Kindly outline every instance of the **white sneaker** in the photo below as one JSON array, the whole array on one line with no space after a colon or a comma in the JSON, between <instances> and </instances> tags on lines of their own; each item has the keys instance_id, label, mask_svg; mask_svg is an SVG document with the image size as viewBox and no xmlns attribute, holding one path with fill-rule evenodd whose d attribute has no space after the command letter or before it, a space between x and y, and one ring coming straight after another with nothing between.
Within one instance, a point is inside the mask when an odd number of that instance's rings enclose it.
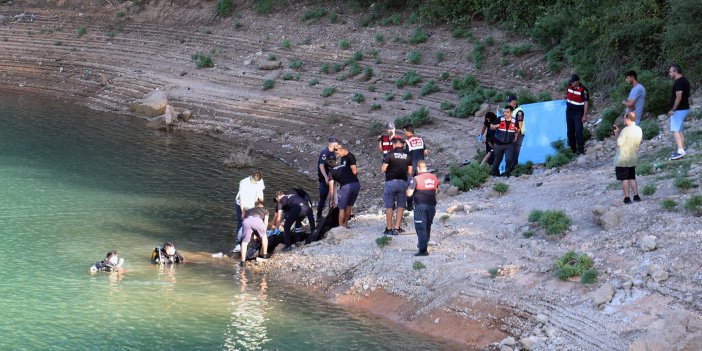
<instances>
[{"instance_id":1,"label":"white sneaker","mask_svg":"<svg viewBox=\"0 0 702 351\"><path fill-rule=\"evenodd\" d=\"M241 248L240 244L237 244L234 248L233 250L232 248L232 252L239 253L237 252L241 252Z\"/></svg>"}]
</instances>

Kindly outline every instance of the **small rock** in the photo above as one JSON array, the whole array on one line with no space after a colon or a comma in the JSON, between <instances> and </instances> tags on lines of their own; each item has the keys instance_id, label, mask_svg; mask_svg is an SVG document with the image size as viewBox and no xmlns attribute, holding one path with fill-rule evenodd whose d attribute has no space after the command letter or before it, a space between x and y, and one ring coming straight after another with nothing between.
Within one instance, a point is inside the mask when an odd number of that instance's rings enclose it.
<instances>
[{"instance_id":1,"label":"small rock","mask_svg":"<svg viewBox=\"0 0 702 351\"><path fill-rule=\"evenodd\" d=\"M608 211L608 208L602 205L594 205L592 209L592 213L596 216L601 216Z\"/></svg>"},{"instance_id":2,"label":"small rock","mask_svg":"<svg viewBox=\"0 0 702 351\"><path fill-rule=\"evenodd\" d=\"M434 321L434 324L439 324L440 322L440 318L436 318Z\"/></svg>"},{"instance_id":3,"label":"small rock","mask_svg":"<svg viewBox=\"0 0 702 351\"><path fill-rule=\"evenodd\" d=\"M655 271L651 276L656 283L663 281L668 279L669 276L667 272L666 271L661 269L662 270Z\"/></svg>"},{"instance_id":4,"label":"small rock","mask_svg":"<svg viewBox=\"0 0 702 351\"><path fill-rule=\"evenodd\" d=\"M541 324L545 324L548 322L548 318L546 315L542 314L538 314L535 318L536 322Z\"/></svg>"},{"instance_id":5,"label":"small rock","mask_svg":"<svg viewBox=\"0 0 702 351\"><path fill-rule=\"evenodd\" d=\"M550 338L554 337L556 333L556 328L552 327L549 327L545 329L545 331L546 335Z\"/></svg>"},{"instance_id":6,"label":"small rock","mask_svg":"<svg viewBox=\"0 0 702 351\"><path fill-rule=\"evenodd\" d=\"M516 345L516 341L513 337L509 336L505 338L500 342L500 345L514 346Z\"/></svg>"},{"instance_id":7,"label":"small rock","mask_svg":"<svg viewBox=\"0 0 702 351\"><path fill-rule=\"evenodd\" d=\"M645 252L652 251L656 249L657 245L656 240L656 236L651 235L647 235L642 238L640 245L641 249Z\"/></svg>"},{"instance_id":8,"label":"small rock","mask_svg":"<svg viewBox=\"0 0 702 351\"><path fill-rule=\"evenodd\" d=\"M534 350L535 347L540 343L540 339L538 337L534 336L530 336L525 338L521 338L520 341L524 350Z\"/></svg>"},{"instance_id":9,"label":"small rock","mask_svg":"<svg viewBox=\"0 0 702 351\"><path fill-rule=\"evenodd\" d=\"M593 303L596 307L602 305L611 301L615 293L615 289L611 283L607 282L600 287L593 295Z\"/></svg>"},{"instance_id":10,"label":"small rock","mask_svg":"<svg viewBox=\"0 0 702 351\"><path fill-rule=\"evenodd\" d=\"M578 157L576 162L578 166L579 165L584 166L582 165L587 165L588 161L588 159L585 155L581 155L583 156Z\"/></svg>"},{"instance_id":11,"label":"small rock","mask_svg":"<svg viewBox=\"0 0 702 351\"><path fill-rule=\"evenodd\" d=\"M664 114L662 114L657 117L658 121L666 121L668 119L668 115Z\"/></svg>"},{"instance_id":12,"label":"small rock","mask_svg":"<svg viewBox=\"0 0 702 351\"><path fill-rule=\"evenodd\" d=\"M611 230L619 225L620 214L617 209L611 208L611 209L598 218L597 222L603 229L607 230Z\"/></svg>"},{"instance_id":13,"label":"small rock","mask_svg":"<svg viewBox=\"0 0 702 351\"><path fill-rule=\"evenodd\" d=\"M282 62L280 61L267 61L260 64L256 67L260 70L274 70L278 69L282 67Z\"/></svg>"},{"instance_id":14,"label":"small rock","mask_svg":"<svg viewBox=\"0 0 702 351\"><path fill-rule=\"evenodd\" d=\"M192 111L188 109L187 109L179 113L178 114L178 118L181 120L186 122L190 120L192 116Z\"/></svg>"},{"instance_id":15,"label":"small rock","mask_svg":"<svg viewBox=\"0 0 702 351\"><path fill-rule=\"evenodd\" d=\"M454 186L455 185L450 185L447 189L445 193L448 196L454 196L458 195L459 191L458 187Z\"/></svg>"},{"instance_id":16,"label":"small rock","mask_svg":"<svg viewBox=\"0 0 702 351\"><path fill-rule=\"evenodd\" d=\"M512 347L504 345L502 345L501 347L500 345L499 351L514 351L514 349Z\"/></svg>"},{"instance_id":17,"label":"small rock","mask_svg":"<svg viewBox=\"0 0 702 351\"><path fill-rule=\"evenodd\" d=\"M449 214L453 214L457 212L462 212L465 210L465 206L461 204L456 204L449 206L447 209L447 213Z\"/></svg>"},{"instance_id":18,"label":"small rock","mask_svg":"<svg viewBox=\"0 0 702 351\"><path fill-rule=\"evenodd\" d=\"M223 134L225 132L223 127L219 126L216 126L214 129L215 132L219 134Z\"/></svg>"}]
</instances>

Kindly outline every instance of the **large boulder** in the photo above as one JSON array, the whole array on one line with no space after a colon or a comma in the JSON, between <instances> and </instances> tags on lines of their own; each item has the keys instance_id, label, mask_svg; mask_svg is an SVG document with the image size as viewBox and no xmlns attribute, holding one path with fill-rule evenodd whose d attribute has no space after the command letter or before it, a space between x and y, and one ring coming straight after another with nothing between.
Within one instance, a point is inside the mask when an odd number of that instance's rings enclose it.
<instances>
[{"instance_id":1,"label":"large boulder","mask_svg":"<svg viewBox=\"0 0 702 351\"><path fill-rule=\"evenodd\" d=\"M607 282L600 287L593 295L593 304L598 307L611 301L615 293L615 289L611 283Z\"/></svg>"},{"instance_id":2,"label":"large boulder","mask_svg":"<svg viewBox=\"0 0 702 351\"><path fill-rule=\"evenodd\" d=\"M620 219L620 214L619 210L613 207L608 209L607 211L598 216L597 214L601 213L601 209L602 208L598 207L593 209L593 214L595 215L597 224L599 224L603 229L608 230L613 229L619 225Z\"/></svg>"},{"instance_id":3,"label":"large boulder","mask_svg":"<svg viewBox=\"0 0 702 351\"><path fill-rule=\"evenodd\" d=\"M657 247L656 238L657 240L656 236L650 235L645 235L641 240L640 244L640 248L645 252L652 251L656 249Z\"/></svg>"},{"instance_id":4,"label":"large boulder","mask_svg":"<svg viewBox=\"0 0 702 351\"><path fill-rule=\"evenodd\" d=\"M354 234L354 232L344 227L337 227L330 229L327 233L326 241L331 244L335 245L340 243L340 242L349 238Z\"/></svg>"},{"instance_id":5,"label":"large boulder","mask_svg":"<svg viewBox=\"0 0 702 351\"><path fill-rule=\"evenodd\" d=\"M634 341L629 347L629 351L651 351L684 350L702 350L702 319L699 315L684 311L675 311L662 323L657 323L648 330L647 334Z\"/></svg>"},{"instance_id":6,"label":"large boulder","mask_svg":"<svg viewBox=\"0 0 702 351\"><path fill-rule=\"evenodd\" d=\"M260 70L274 70L278 69L282 67L282 62L280 61L267 61L260 64L256 67Z\"/></svg>"},{"instance_id":7,"label":"large boulder","mask_svg":"<svg viewBox=\"0 0 702 351\"><path fill-rule=\"evenodd\" d=\"M162 116L166 112L166 108L168 105L168 100L167 95L164 91L156 90L147 95L144 99L139 100L130 105L129 110L139 115L149 117L153 117Z\"/></svg>"}]
</instances>

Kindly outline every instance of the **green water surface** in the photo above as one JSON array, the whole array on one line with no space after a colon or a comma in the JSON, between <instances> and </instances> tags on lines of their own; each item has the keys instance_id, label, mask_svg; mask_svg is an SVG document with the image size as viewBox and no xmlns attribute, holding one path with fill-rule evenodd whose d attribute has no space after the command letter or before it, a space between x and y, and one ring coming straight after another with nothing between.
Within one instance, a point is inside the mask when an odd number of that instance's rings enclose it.
<instances>
[{"instance_id":1,"label":"green water surface","mask_svg":"<svg viewBox=\"0 0 702 351\"><path fill-rule=\"evenodd\" d=\"M222 162L235 148L204 135L143 129L144 120L98 112L25 96L5 95L0 98L0 350L438 350L447 345L387 326L378 319L336 307L310 294L271 281L266 278L213 259L213 264L189 264L163 269L148 263L150 251L164 240L174 241L179 248L194 252L222 251L232 246L233 202L238 182L251 170L224 169ZM260 157L256 164L263 170L268 199L274 192L295 186L314 187L313 183L279 163ZM114 248L126 259L126 273L89 275L88 267Z\"/></svg>"}]
</instances>

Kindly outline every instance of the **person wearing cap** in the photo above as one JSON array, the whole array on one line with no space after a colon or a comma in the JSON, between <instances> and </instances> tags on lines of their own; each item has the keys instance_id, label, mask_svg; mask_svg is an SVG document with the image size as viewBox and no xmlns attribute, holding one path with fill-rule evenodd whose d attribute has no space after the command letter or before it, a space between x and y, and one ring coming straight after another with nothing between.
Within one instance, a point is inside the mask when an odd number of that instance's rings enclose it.
<instances>
[{"instance_id":1,"label":"person wearing cap","mask_svg":"<svg viewBox=\"0 0 702 351\"><path fill-rule=\"evenodd\" d=\"M614 136L617 138L617 144L618 148L614 160L616 179L622 181L622 185L624 196L623 202L626 204L631 204L630 192L634 195L633 198L636 202L640 201L635 173L635 168L638 162L638 151L642 138L642 129L635 124L637 117L635 112L628 112L624 118L625 127L621 131L617 125L613 125Z\"/></svg>"},{"instance_id":2,"label":"person wearing cap","mask_svg":"<svg viewBox=\"0 0 702 351\"><path fill-rule=\"evenodd\" d=\"M386 179L384 187L383 199L386 212L386 228L383 235L395 235L402 234L404 231L401 226L403 215L407 200L406 191L408 183L407 181L412 175L412 157L403 148L404 141L400 138L392 138L393 148L392 152L388 152L384 157L381 170L385 175ZM395 221L393 226L393 208L397 207L397 212Z\"/></svg>"},{"instance_id":3,"label":"person wearing cap","mask_svg":"<svg viewBox=\"0 0 702 351\"><path fill-rule=\"evenodd\" d=\"M381 135L377 138L378 142L378 151L382 152L384 156L389 152L393 150L392 139L400 136L396 135L396 129L394 123L389 122L385 124L386 134Z\"/></svg>"},{"instance_id":4,"label":"person wearing cap","mask_svg":"<svg viewBox=\"0 0 702 351\"><path fill-rule=\"evenodd\" d=\"M428 155L428 151L424 142L423 138L420 137L414 134L414 126L410 124L403 127L403 131L406 137L404 147L406 152L411 155L412 161L412 167L414 171L413 176L417 174L417 163L422 160L424 160L425 155ZM413 199L411 196L407 198L407 210L411 211L413 208Z\"/></svg>"},{"instance_id":5,"label":"person wearing cap","mask_svg":"<svg viewBox=\"0 0 702 351\"><path fill-rule=\"evenodd\" d=\"M317 221L321 220L322 216L327 200L329 193L329 182L331 179L328 173L330 168L327 164L327 160L336 158L335 152L338 147L338 139L331 135L328 139L328 146L321 151L318 160L318 167L317 167L319 186L319 200L317 206L317 210L316 217Z\"/></svg>"},{"instance_id":6,"label":"person wearing cap","mask_svg":"<svg viewBox=\"0 0 702 351\"><path fill-rule=\"evenodd\" d=\"M503 158L506 160L505 174L508 178L512 169L513 158L513 148L517 137L518 127L516 122L513 118L513 112L514 108L510 105L504 107L503 116L502 116L495 119L490 126L491 129L495 131L494 138L494 151L493 149L494 158L491 171L491 176L500 176L499 168Z\"/></svg>"},{"instance_id":7,"label":"person wearing cap","mask_svg":"<svg viewBox=\"0 0 702 351\"><path fill-rule=\"evenodd\" d=\"M408 197L415 197L416 205L414 211L414 221L418 239L418 251L414 256L428 256L427 246L430 239L431 228L436 212L436 203L437 205L436 195L438 191L439 182L438 178L427 170L426 161L422 160L417 163L418 170L418 174L411 180L406 193Z\"/></svg>"},{"instance_id":8,"label":"person wearing cap","mask_svg":"<svg viewBox=\"0 0 702 351\"><path fill-rule=\"evenodd\" d=\"M589 90L581 84L578 74L573 74L570 79L566 94L566 111L567 133L568 143L571 150L577 154L585 154L584 143L583 124L587 121L587 117L589 108Z\"/></svg>"},{"instance_id":9,"label":"person wearing cap","mask_svg":"<svg viewBox=\"0 0 702 351\"><path fill-rule=\"evenodd\" d=\"M515 142L513 147L512 164L512 171L519 163L519 157L523 141L526 133L525 128L524 121L525 115L523 109L519 105L516 96L510 95L507 99L507 104L513 107L514 109L512 113L515 120L516 120L518 129L517 134L517 138Z\"/></svg>"},{"instance_id":10,"label":"person wearing cap","mask_svg":"<svg viewBox=\"0 0 702 351\"><path fill-rule=\"evenodd\" d=\"M683 76L681 67L675 63L669 69L669 75L674 81L671 98L671 109L667 114L671 116L670 125L670 129L674 137L678 151L671 153L670 160L676 160L686 156L683 129L684 121L690 109L689 103L691 88L689 81Z\"/></svg>"},{"instance_id":11,"label":"person wearing cap","mask_svg":"<svg viewBox=\"0 0 702 351\"><path fill-rule=\"evenodd\" d=\"M632 70L625 72L625 79L628 84L632 86L632 88L629 93L627 100L622 101L622 104L626 107L624 112L635 112L637 120L635 125L639 125L643 116L646 97L646 88L638 81L636 72Z\"/></svg>"},{"instance_id":12,"label":"person wearing cap","mask_svg":"<svg viewBox=\"0 0 702 351\"><path fill-rule=\"evenodd\" d=\"M244 178L239 183L239 189L236 196L235 209L237 216L237 239L239 239L239 233L242 227L243 220L245 216L246 211L255 207L258 200L263 201L264 197L263 190L266 188L263 180L261 171L257 170L254 170L249 177Z\"/></svg>"}]
</instances>

